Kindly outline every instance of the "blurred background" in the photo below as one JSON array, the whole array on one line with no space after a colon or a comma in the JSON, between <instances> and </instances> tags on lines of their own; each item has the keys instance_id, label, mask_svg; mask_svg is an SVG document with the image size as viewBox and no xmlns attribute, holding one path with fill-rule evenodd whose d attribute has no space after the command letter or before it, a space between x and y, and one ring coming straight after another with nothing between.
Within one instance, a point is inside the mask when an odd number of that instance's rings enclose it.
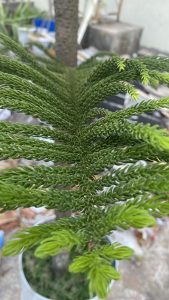
<instances>
[{"instance_id":1,"label":"blurred background","mask_svg":"<svg viewBox=\"0 0 169 300\"><path fill-rule=\"evenodd\" d=\"M78 65L98 52L104 50L116 53L126 58L144 55L152 55L169 56L169 0L164 0L79 0L78 56ZM116 231L115 235L118 241L133 248L136 255L130 261L122 262L119 267L122 274L122 280L115 284L108 300L169 300L169 224L168 219L158 219L155 228L146 228L142 230L129 230L124 233ZM54 57L58 55L55 50L55 37L57 33L57 25L54 18L53 0L15 1L0 0L0 31L10 36L36 55L40 60L44 55L44 49ZM0 248L2 249L4 243L17 229L26 226L31 226L40 221L45 221L54 217L54 211L43 208L31 208L18 210L0 214ZM0 258L0 300L19 300L21 286L19 274L18 257ZM134 118L141 122L160 125L160 127L169 129L169 110L163 109L155 112L142 115ZM139 94L139 101L146 99L156 99L169 95L169 89L165 85L154 88L135 83ZM120 94L103 101L102 106L114 111L133 104L128 94ZM23 114L15 113L6 109L0 109L0 120L8 120L12 122L37 123L34 119ZM29 165L37 163L21 159L17 161L12 160L0 161L0 169L14 167L20 165ZM4 49L0 47L1 54L7 54Z\"/></svg>"}]
</instances>

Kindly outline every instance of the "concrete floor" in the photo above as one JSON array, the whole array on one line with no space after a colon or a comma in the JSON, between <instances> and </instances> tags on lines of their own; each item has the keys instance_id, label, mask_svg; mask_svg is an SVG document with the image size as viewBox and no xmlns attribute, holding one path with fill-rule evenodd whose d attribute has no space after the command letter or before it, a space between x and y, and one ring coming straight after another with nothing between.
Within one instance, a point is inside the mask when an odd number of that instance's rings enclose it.
<instances>
[{"instance_id":1,"label":"concrete floor","mask_svg":"<svg viewBox=\"0 0 169 300\"><path fill-rule=\"evenodd\" d=\"M112 289L110 296L108 300L169 300L169 223L157 234L157 238L153 245L148 249L146 249L144 258L140 262L125 261L121 263L120 267L120 271L122 275L122 281L116 282ZM12 258L3 258L2 264L0 270L0 300L20 300L20 285L18 269L18 262L16 257ZM71 299L74 300L79 300L77 299Z\"/></svg>"},{"instance_id":2,"label":"concrete floor","mask_svg":"<svg viewBox=\"0 0 169 300\"><path fill-rule=\"evenodd\" d=\"M20 283L18 265L18 258L16 257L10 257L8 258L3 258L0 268L0 300L20 300Z\"/></svg>"},{"instance_id":3,"label":"concrete floor","mask_svg":"<svg viewBox=\"0 0 169 300\"><path fill-rule=\"evenodd\" d=\"M167 223L163 229L157 234L157 238L151 248L145 250L145 254L143 259L139 262L123 261L120 266L120 271L122 276L122 280L118 282L113 286L109 300L169 300L169 223Z\"/></svg>"}]
</instances>

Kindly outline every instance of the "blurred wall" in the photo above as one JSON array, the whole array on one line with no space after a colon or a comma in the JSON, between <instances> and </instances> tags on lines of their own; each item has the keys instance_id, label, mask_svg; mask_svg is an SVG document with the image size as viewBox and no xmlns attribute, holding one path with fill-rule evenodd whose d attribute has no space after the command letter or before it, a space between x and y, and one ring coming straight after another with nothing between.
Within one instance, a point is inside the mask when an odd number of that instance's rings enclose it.
<instances>
[{"instance_id":1,"label":"blurred wall","mask_svg":"<svg viewBox=\"0 0 169 300\"><path fill-rule=\"evenodd\" d=\"M49 7L49 2L51 2L52 4L53 0L33 0L36 6L37 7L42 10L48 11ZM82 12L85 6L85 1L87 0L79 0L79 8L80 12ZM109 3L109 0L108 1Z\"/></svg>"},{"instance_id":2,"label":"blurred wall","mask_svg":"<svg viewBox=\"0 0 169 300\"><path fill-rule=\"evenodd\" d=\"M141 45L144 46L157 49L169 53L169 0L124 0L124 3L122 9L121 17L121 21L133 24L143 26L144 30L141 41ZM103 12L107 12L108 13L114 10L115 0L102 0L101 8ZM35 4L41 9L48 10L48 0L34 0ZM80 0L80 11L82 11L86 0Z\"/></svg>"},{"instance_id":3,"label":"blurred wall","mask_svg":"<svg viewBox=\"0 0 169 300\"><path fill-rule=\"evenodd\" d=\"M141 42L141 45L154 48L169 53L169 0L124 0L124 4L122 9L121 20L127 22L138 25L141 25L144 29ZM107 0L110 2L112 0Z\"/></svg>"},{"instance_id":4,"label":"blurred wall","mask_svg":"<svg viewBox=\"0 0 169 300\"><path fill-rule=\"evenodd\" d=\"M34 0L35 5L40 9L43 10L48 11L49 7L49 1L47 0Z\"/></svg>"}]
</instances>

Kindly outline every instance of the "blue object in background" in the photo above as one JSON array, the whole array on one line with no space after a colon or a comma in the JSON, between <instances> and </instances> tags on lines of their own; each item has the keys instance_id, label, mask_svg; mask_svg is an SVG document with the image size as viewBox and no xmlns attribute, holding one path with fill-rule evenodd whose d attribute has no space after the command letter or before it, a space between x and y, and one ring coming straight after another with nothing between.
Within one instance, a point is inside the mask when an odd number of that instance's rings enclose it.
<instances>
[{"instance_id":1,"label":"blue object in background","mask_svg":"<svg viewBox=\"0 0 169 300\"><path fill-rule=\"evenodd\" d=\"M0 230L0 250L3 248L4 244L4 231L2 230Z\"/></svg>"},{"instance_id":2,"label":"blue object in background","mask_svg":"<svg viewBox=\"0 0 169 300\"><path fill-rule=\"evenodd\" d=\"M34 20L34 26L38 29L42 28L43 29L47 29L49 33L50 32L55 32L56 28L56 23L55 21L51 19L52 20L47 20L46 18L46 20L41 18L37 18L35 19Z\"/></svg>"},{"instance_id":3,"label":"blue object in background","mask_svg":"<svg viewBox=\"0 0 169 300\"><path fill-rule=\"evenodd\" d=\"M55 32L56 28L56 22L54 20L50 20L50 23L48 28L49 32Z\"/></svg>"},{"instance_id":4,"label":"blue object in background","mask_svg":"<svg viewBox=\"0 0 169 300\"><path fill-rule=\"evenodd\" d=\"M39 18L38 18L34 19L33 23L34 21L34 25L36 28L40 28L42 25L43 20Z\"/></svg>"}]
</instances>

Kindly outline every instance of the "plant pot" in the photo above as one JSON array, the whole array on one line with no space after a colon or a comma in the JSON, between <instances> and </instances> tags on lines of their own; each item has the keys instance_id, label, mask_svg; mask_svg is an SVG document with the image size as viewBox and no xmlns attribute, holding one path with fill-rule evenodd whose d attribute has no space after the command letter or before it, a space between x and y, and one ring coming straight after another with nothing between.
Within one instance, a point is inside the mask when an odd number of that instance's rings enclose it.
<instances>
[{"instance_id":1,"label":"plant pot","mask_svg":"<svg viewBox=\"0 0 169 300\"><path fill-rule=\"evenodd\" d=\"M47 298L34 291L27 280L24 273L23 268L23 262L22 264L23 258L23 254L19 255L19 270L21 282L21 296L20 300L52 300L54 299ZM99 300L99 298L97 297L96 297L87 300ZM114 282L113 280L110 285L110 289L113 286ZM115 267L117 267L117 262L114 262ZM83 299L86 300L88 299Z\"/></svg>"},{"instance_id":2,"label":"plant pot","mask_svg":"<svg viewBox=\"0 0 169 300\"><path fill-rule=\"evenodd\" d=\"M29 284L27 280L23 271L22 260L22 253L19 257L19 270L21 282L21 300L49 300L49 298L44 297L34 291Z\"/></svg>"},{"instance_id":3,"label":"plant pot","mask_svg":"<svg viewBox=\"0 0 169 300\"><path fill-rule=\"evenodd\" d=\"M54 299L47 298L34 291L32 287L30 285L25 275L23 268L23 254L20 254L19 257L19 270L21 282L21 299L19 300L52 300ZM49 217L49 219L44 222L38 222L35 226L40 224L47 223L53 221L53 217ZM110 244L113 243L111 236L106 236L106 239ZM118 268L118 261L113 261L112 264L113 267ZM89 299L83 299L86 300L99 300L99 299L96 295L96 297ZM114 280L112 280L109 287L110 288L113 286L114 282ZM62 300L61 298L60 300Z\"/></svg>"},{"instance_id":4,"label":"plant pot","mask_svg":"<svg viewBox=\"0 0 169 300\"><path fill-rule=\"evenodd\" d=\"M29 42L29 34L33 32L34 30L35 32L35 28L23 27L18 27L17 29L18 39L20 43L24 46L26 46Z\"/></svg>"}]
</instances>

